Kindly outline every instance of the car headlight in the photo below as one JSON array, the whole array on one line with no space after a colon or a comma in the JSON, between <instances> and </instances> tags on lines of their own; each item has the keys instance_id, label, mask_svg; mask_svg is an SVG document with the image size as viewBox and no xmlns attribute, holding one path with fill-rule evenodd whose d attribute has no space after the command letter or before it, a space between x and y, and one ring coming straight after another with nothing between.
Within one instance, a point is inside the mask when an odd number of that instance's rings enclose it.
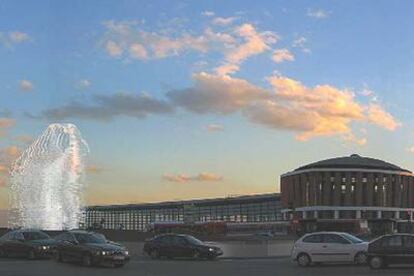
<instances>
[{"instance_id":1,"label":"car headlight","mask_svg":"<svg viewBox=\"0 0 414 276\"><path fill-rule=\"evenodd\" d=\"M215 251L214 248L209 248L208 250L211 252Z\"/></svg>"},{"instance_id":2,"label":"car headlight","mask_svg":"<svg viewBox=\"0 0 414 276\"><path fill-rule=\"evenodd\" d=\"M49 246L39 246L38 249L41 250L45 250L49 249Z\"/></svg>"},{"instance_id":3,"label":"car headlight","mask_svg":"<svg viewBox=\"0 0 414 276\"><path fill-rule=\"evenodd\" d=\"M124 251L124 253L127 257L129 254L129 252L128 251Z\"/></svg>"}]
</instances>

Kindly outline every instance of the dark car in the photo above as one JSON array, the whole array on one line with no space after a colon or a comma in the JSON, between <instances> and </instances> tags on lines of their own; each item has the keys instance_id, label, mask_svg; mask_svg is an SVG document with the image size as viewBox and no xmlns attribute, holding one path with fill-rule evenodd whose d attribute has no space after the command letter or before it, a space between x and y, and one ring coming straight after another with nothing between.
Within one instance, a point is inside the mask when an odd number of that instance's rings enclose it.
<instances>
[{"instance_id":1,"label":"dark car","mask_svg":"<svg viewBox=\"0 0 414 276\"><path fill-rule=\"evenodd\" d=\"M36 230L27 230L21 229L11 231L0 237L0 257L24 257L30 259L43 258L47 258L52 256L57 242L44 232Z\"/></svg>"},{"instance_id":2,"label":"dark car","mask_svg":"<svg viewBox=\"0 0 414 276\"><path fill-rule=\"evenodd\" d=\"M408 234L393 234L391 235L385 235L369 243L368 252L368 262L369 266L373 269L378 269L386 267L392 264L414 264L414 235Z\"/></svg>"},{"instance_id":3,"label":"dark car","mask_svg":"<svg viewBox=\"0 0 414 276\"><path fill-rule=\"evenodd\" d=\"M150 256L155 259L162 257L173 258L192 258L197 259L206 258L212 260L223 254L223 252L220 248L206 244L192 236L188 235L178 234L163 234L146 241L144 245L144 252Z\"/></svg>"},{"instance_id":4,"label":"dark car","mask_svg":"<svg viewBox=\"0 0 414 276\"><path fill-rule=\"evenodd\" d=\"M77 230L75 231L67 231L55 237L57 244L55 255L55 259L60 262L81 262L84 266L101 265L108 265L114 267L120 267L129 261L129 254L126 248L120 245L107 240L104 235L91 232Z\"/></svg>"}]
</instances>

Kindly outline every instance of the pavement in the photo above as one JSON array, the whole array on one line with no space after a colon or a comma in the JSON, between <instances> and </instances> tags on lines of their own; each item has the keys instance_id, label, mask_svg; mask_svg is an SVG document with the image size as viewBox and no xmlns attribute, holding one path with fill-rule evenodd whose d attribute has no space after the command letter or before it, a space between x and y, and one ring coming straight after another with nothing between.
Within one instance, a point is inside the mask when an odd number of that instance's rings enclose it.
<instances>
[{"instance_id":1,"label":"pavement","mask_svg":"<svg viewBox=\"0 0 414 276\"><path fill-rule=\"evenodd\" d=\"M39 260L31 261L15 259L0 259L0 276L47 276L51 275L66 276L104 276L108 275L125 276L187 276L202 276L206 275L211 276L229 275L246 276L256 275L265 276L331 276L333 275L338 276L381 275L396 275L401 276L414 274L414 266L408 267L397 267L381 270L372 270L365 266L345 265L323 265L306 268L300 268L288 258L284 257L274 257L276 258L250 259L224 259L213 261L173 260L152 260L148 258L134 258L126 266L119 268L83 267L77 264L57 263L51 260Z\"/></svg>"},{"instance_id":2,"label":"pavement","mask_svg":"<svg viewBox=\"0 0 414 276\"><path fill-rule=\"evenodd\" d=\"M223 258L259 258L280 257L284 257L289 256L294 242L293 240L254 240L252 241L235 241L207 242L205 243L220 247L223 251ZM143 248L144 242L119 242L126 246L133 257L144 257Z\"/></svg>"}]
</instances>

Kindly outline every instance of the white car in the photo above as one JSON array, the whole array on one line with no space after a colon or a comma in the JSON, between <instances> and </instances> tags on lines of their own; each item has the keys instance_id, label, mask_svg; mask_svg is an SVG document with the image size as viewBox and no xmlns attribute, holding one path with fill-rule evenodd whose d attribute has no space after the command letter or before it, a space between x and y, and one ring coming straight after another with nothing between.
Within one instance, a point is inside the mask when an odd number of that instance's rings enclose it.
<instances>
[{"instance_id":1,"label":"white car","mask_svg":"<svg viewBox=\"0 0 414 276\"><path fill-rule=\"evenodd\" d=\"M368 242L365 242L358 238L350 234L342 232L316 232L305 235L296 241L292 249L291 256L292 260L296 261L299 266L305 267L314 264L333 262L337 263L340 262L346 262L358 264L362 264L366 263L367 257L366 253L368 248Z\"/></svg>"}]
</instances>

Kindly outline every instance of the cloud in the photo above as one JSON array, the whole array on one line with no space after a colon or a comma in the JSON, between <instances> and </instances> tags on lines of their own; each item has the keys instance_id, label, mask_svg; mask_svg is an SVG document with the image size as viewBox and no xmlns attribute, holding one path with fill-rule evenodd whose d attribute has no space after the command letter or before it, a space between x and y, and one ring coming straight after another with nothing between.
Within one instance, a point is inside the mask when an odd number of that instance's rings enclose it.
<instances>
[{"instance_id":1,"label":"cloud","mask_svg":"<svg viewBox=\"0 0 414 276\"><path fill-rule=\"evenodd\" d=\"M12 47L15 45L30 41L31 40L30 36L26 33L18 31L11 31L9 32L5 32L7 33L0 32L0 45L11 48Z\"/></svg>"},{"instance_id":2,"label":"cloud","mask_svg":"<svg viewBox=\"0 0 414 276\"><path fill-rule=\"evenodd\" d=\"M395 120L395 118L389 113L384 110L379 104L371 103L368 107L368 120L373 123L385 129L390 130L394 130L398 127L401 126L401 123Z\"/></svg>"},{"instance_id":3,"label":"cloud","mask_svg":"<svg viewBox=\"0 0 414 276\"><path fill-rule=\"evenodd\" d=\"M138 118L144 118L148 115L153 114L162 114L171 113L175 110L169 103L163 100L159 100L145 94L139 94L141 95L119 93L107 96L105 95L96 95L92 96L93 103L90 105L84 103L72 102L66 105L59 107L45 110L38 116L31 116L35 118L54 120L62 120L71 118L88 119L102 121L108 121L118 116L126 116Z\"/></svg>"},{"instance_id":4,"label":"cloud","mask_svg":"<svg viewBox=\"0 0 414 276\"><path fill-rule=\"evenodd\" d=\"M120 45L119 45L115 42L111 40L107 40L109 41L106 41L105 46L106 51L110 56L115 57L121 56L123 52L123 50Z\"/></svg>"},{"instance_id":5,"label":"cloud","mask_svg":"<svg viewBox=\"0 0 414 276\"><path fill-rule=\"evenodd\" d=\"M353 92L328 85L318 85L314 87L307 87L298 81L282 76L272 76L267 79L272 89L265 89L254 85L242 79L234 78L230 76L214 75L204 72L193 75L194 86L180 90L174 90L167 93L167 97L175 104L191 112L202 114L209 113L227 114L239 112L249 120L255 123L271 128L293 131L296 135L297 140L306 141L314 137L340 135L344 140L361 145L366 144L366 138L356 138L350 125L354 122L360 122L371 123L388 130L395 130L399 125L391 114L384 111L381 106L372 104L366 106L358 102Z\"/></svg>"},{"instance_id":6,"label":"cloud","mask_svg":"<svg viewBox=\"0 0 414 276\"><path fill-rule=\"evenodd\" d=\"M239 26L235 29L235 34L243 39L243 43L240 44L226 51L225 56L225 60L223 64L215 69L216 73L223 75L231 74L238 70L239 64L248 58L252 56L260 54L270 49L270 45L276 43L279 38L275 33L267 31L258 33L256 29L252 24L246 24Z\"/></svg>"},{"instance_id":7,"label":"cloud","mask_svg":"<svg viewBox=\"0 0 414 276\"><path fill-rule=\"evenodd\" d=\"M124 58L127 60L146 60L166 58L183 54L189 52L195 52L201 54L205 54L211 51L216 52L223 55L223 60L219 66L214 69L218 74L225 75L234 73L238 71L242 62L252 56L260 54L271 49L271 45L278 41L278 37L275 33L268 31L258 31L253 24L247 23L237 26L233 26L220 31L213 30L212 26L208 25L198 34L190 33L186 30L179 28L155 31L146 31L142 25L135 22L126 22L108 21L104 23L106 31L102 39L102 44L104 49L109 56L116 58ZM230 24L239 17L233 17L225 18L217 17L213 19L213 25L220 27Z\"/></svg>"},{"instance_id":8,"label":"cloud","mask_svg":"<svg viewBox=\"0 0 414 276\"><path fill-rule=\"evenodd\" d=\"M6 134L8 129L15 125L15 120L10 118L4 118L0 117L0 137Z\"/></svg>"},{"instance_id":9,"label":"cloud","mask_svg":"<svg viewBox=\"0 0 414 276\"><path fill-rule=\"evenodd\" d=\"M281 63L285 61L293 61L295 60L294 56L289 50L284 48L285 49L278 49L273 52L272 56L272 60L277 63Z\"/></svg>"},{"instance_id":10,"label":"cloud","mask_svg":"<svg viewBox=\"0 0 414 276\"><path fill-rule=\"evenodd\" d=\"M299 48L302 52L310 54L309 53L312 51L306 46L307 42L307 38L303 36L300 36L293 41L292 46L292 47L297 48Z\"/></svg>"},{"instance_id":11,"label":"cloud","mask_svg":"<svg viewBox=\"0 0 414 276\"><path fill-rule=\"evenodd\" d=\"M25 144L29 144L33 142L34 140L34 138L32 136L28 135L18 135L20 136L16 136L15 139L16 140L21 143Z\"/></svg>"},{"instance_id":12,"label":"cloud","mask_svg":"<svg viewBox=\"0 0 414 276\"><path fill-rule=\"evenodd\" d=\"M224 127L221 125L214 124L210 124L206 126L206 130L209 132L219 132L224 131Z\"/></svg>"},{"instance_id":13,"label":"cloud","mask_svg":"<svg viewBox=\"0 0 414 276\"><path fill-rule=\"evenodd\" d=\"M232 24L233 22L239 18L240 17L226 17L228 18L221 17L217 17L213 19L212 22L214 25L225 26Z\"/></svg>"},{"instance_id":14,"label":"cloud","mask_svg":"<svg viewBox=\"0 0 414 276\"><path fill-rule=\"evenodd\" d=\"M167 97L175 104L188 110L197 113L219 113L226 114L235 112L248 105L253 101L267 96L264 90L257 87L242 79L233 78L225 75L214 75L203 72L192 75L195 82L194 86L180 90L174 90L167 93Z\"/></svg>"},{"instance_id":15,"label":"cloud","mask_svg":"<svg viewBox=\"0 0 414 276\"><path fill-rule=\"evenodd\" d=\"M147 50L145 48L142 44L138 43L132 43L129 49L130 55L132 58L139 59L146 59L148 56Z\"/></svg>"},{"instance_id":16,"label":"cloud","mask_svg":"<svg viewBox=\"0 0 414 276\"><path fill-rule=\"evenodd\" d=\"M211 17L215 15L216 14L212 11L204 11L200 14L207 17Z\"/></svg>"},{"instance_id":17,"label":"cloud","mask_svg":"<svg viewBox=\"0 0 414 276\"><path fill-rule=\"evenodd\" d=\"M322 9L315 9L317 10L308 9L307 14L308 17L310 17L318 19L324 19L329 17L329 12L325 11Z\"/></svg>"},{"instance_id":18,"label":"cloud","mask_svg":"<svg viewBox=\"0 0 414 276\"><path fill-rule=\"evenodd\" d=\"M85 170L86 170L86 173L91 174L99 174L103 172L104 170L104 168L94 165L90 165L88 166L87 166Z\"/></svg>"},{"instance_id":19,"label":"cloud","mask_svg":"<svg viewBox=\"0 0 414 276\"><path fill-rule=\"evenodd\" d=\"M86 79L83 79L79 80L76 84L76 88L79 89L85 89L90 87L92 83L91 82L91 81Z\"/></svg>"},{"instance_id":20,"label":"cloud","mask_svg":"<svg viewBox=\"0 0 414 276\"><path fill-rule=\"evenodd\" d=\"M30 40L30 36L27 34L22 32L16 31L9 33L9 38L12 43L17 43L15 44L21 43L25 41L26 41Z\"/></svg>"},{"instance_id":21,"label":"cloud","mask_svg":"<svg viewBox=\"0 0 414 276\"><path fill-rule=\"evenodd\" d=\"M209 182L220 181L224 178L223 177L212 173L204 172L194 176L189 176L184 174L172 175L167 174L163 176L163 179L170 182L182 183L193 182Z\"/></svg>"},{"instance_id":22,"label":"cloud","mask_svg":"<svg viewBox=\"0 0 414 276\"><path fill-rule=\"evenodd\" d=\"M21 152L21 150L16 146L10 146L0 149L0 186L6 186L8 182L9 172L11 166L14 161L20 156Z\"/></svg>"},{"instance_id":23,"label":"cloud","mask_svg":"<svg viewBox=\"0 0 414 276\"><path fill-rule=\"evenodd\" d=\"M164 58L177 55L183 52L191 50L204 53L206 52L211 42L206 35L194 36L185 32L174 36L168 36L162 33L152 32L148 32L134 22L124 22L108 21L104 23L106 30L103 40L104 47L107 54L113 57L118 57L125 56L132 59L144 60L145 59L155 59Z\"/></svg>"},{"instance_id":24,"label":"cloud","mask_svg":"<svg viewBox=\"0 0 414 276\"><path fill-rule=\"evenodd\" d=\"M21 91L27 92L33 90L34 87L31 81L27 80L20 80L19 83L19 87Z\"/></svg>"}]
</instances>

